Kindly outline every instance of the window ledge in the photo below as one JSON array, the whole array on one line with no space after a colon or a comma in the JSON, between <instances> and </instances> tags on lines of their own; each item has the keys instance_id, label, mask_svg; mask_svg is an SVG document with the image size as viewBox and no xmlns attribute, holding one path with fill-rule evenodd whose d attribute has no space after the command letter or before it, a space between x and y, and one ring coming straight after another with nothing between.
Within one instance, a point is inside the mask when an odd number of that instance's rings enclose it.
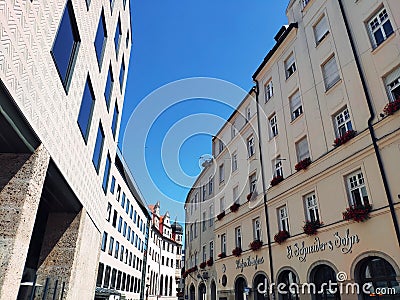
<instances>
[{"instance_id":1,"label":"window ledge","mask_svg":"<svg viewBox=\"0 0 400 300\"><path fill-rule=\"evenodd\" d=\"M303 113L296 118L292 120L291 120L290 124L293 124L303 117L304 113L304 110Z\"/></svg>"},{"instance_id":2,"label":"window ledge","mask_svg":"<svg viewBox=\"0 0 400 300\"><path fill-rule=\"evenodd\" d=\"M396 36L396 32L393 32L389 37L380 44L374 48L372 48L371 52L374 56L377 52L379 52L380 48L381 50L385 44L389 43L389 41L391 41Z\"/></svg>"},{"instance_id":3,"label":"window ledge","mask_svg":"<svg viewBox=\"0 0 400 300\"><path fill-rule=\"evenodd\" d=\"M341 84L342 80L341 78L337 80L334 85L332 85L329 89L325 90L325 95L328 95L329 94L334 90Z\"/></svg>"},{"instance_id":4,"label":"window ledge","mask_svg":"<svg viewBox=\"0 0 400 300\"><path fill-rule=\"evenodd\" d=\"M289 77L286 77L285 82L287 82L292 78L293 78L296 73L297 73L297 68L296 71L292 73Z\"/></svg>"},{"instance_id":5,"label":"window ledge","mask_svg":"<svg viewBox=\"0 0 400 300\"><path fill-rule=\"evenodd\" d=\"M320 45L324 43L328 38L329 34L330 36L330 31L328 30L320 41L316 42L315 48L318 49Z\"/></svg>"},{"instance_id":6,"label":"window ledge","mask_svg":"<svg viewBox=\"0 0 400 300\"><path fill-rule=\"evenodd\" d=\"M256 158L255 153L253 154L249 157L248 156L247 160L255 160Z\"/></svg>"}]
</instances>

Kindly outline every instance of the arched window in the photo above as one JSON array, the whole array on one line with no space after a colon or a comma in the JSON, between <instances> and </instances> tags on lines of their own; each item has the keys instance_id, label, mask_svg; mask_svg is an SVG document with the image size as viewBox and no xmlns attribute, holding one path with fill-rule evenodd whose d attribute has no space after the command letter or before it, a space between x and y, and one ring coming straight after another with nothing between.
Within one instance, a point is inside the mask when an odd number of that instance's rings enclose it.
<instances>
[{"instance_id":1,"label":"arched window","mask_svg":"<svg viewBox=\"0 0 400 300\"><path fill-rule=\"evenodd\" d=\"M168 276L165 276L165 288L164 295L167 296L168 294Z\"/></svg>"},{"instance_id":2,"label":"arched window","mask_svg":"<svg viewBox=\"0 0 400 300\"><path fill-rule=\"evenodd\" d=\"M398 299L398 295L400 291L399 284L396 279L396 273L394 269L391 264L384 259L376 256L372 256L365 259L361 261L358 265L358 275L358 279L362 286L366 285L370 286L368 294L363 292L363 299L380 299L384 300L393 299ZM392 291L397 291L395 296Z\"/></svg>"},{"instance_id":3,"label":"arched window","mask_svg":"<svg viewBox=\"0 0 400 300\"><path fill-rule=\"evenodd\" d=\"M253 286L254 300L263 300L268 299L269 295L269 289L268 291L269 285L267 278L264 274L259 274L257 275L256 275L253 282Z\"/></svg>"},{"instance_id":4,"label":"arched window","mask_svg":"<svg viewBox=\"0 0 400 300\"><path fill-rule=\"evenodd\" d=\"M211 284L211 300L216 300L216 286L215 281L212 281Z\"/></svg>"},{"instance_id":5,"label":"arched window","mask_svg":"<svg viewBox=\"0 0 400 300\"><path fill-rule=\"evenodd\" d=\"M190 286L190 297L189 299L191 300L195 300L195 288L193 284Z\"/></svg>"},{"instance_id":6,"label":"arched window","mask_svg":"<svg viewBox=\"0 0 400 300\"><path fill-rule=\"evenodd\" d=\"M298 291L296 288L295 284L298 283L297 280L295 273L289 270L284 270L286 271L281 272L278 278L278 284L283 283L284 288L282 289L287 293L279 293L279 300L295 300L299 299L298 295Z\"/></svg>"},{"instance_id":7,"label":"arched window","mask_svg":"<svg viewBox=\"0 0 400 300\"><path fill-rule=\"evenodd\" d=\"M172 296L172 276L170 276L169 289L169 296Z\"/></svg>"},{"instance_id":8,"label":"arched window","mask_svg":"<svg viewBox=\"0 0 400 300\"><path fill-rule=\"evenodd\" d=\"M160 283L159 287L160 285L159 294L160 296L163 295L163 286L164 280L163 280L164 278L162 274L160 277Z\"/></svg>"},{"instance_id":9,"label":"arched window","mask_svg":"<svg viewBox=\"0 0 400 300\"><path fill-rule=\"evenodd\" d=\"M246 280L242 277L240 277L236 279L235 284L235 300L245 300L244 293L244 288L248 286L247 285Z\"/></svg>"},{"instance_id":10,"label":"arched window","mask_svg":"<svg viewBox=\"0 0 400 300\"><path fill-rule=\"evenodd\" d=\"M312 291L312 300L341 300L338 288L336 293L332 293L329 288L329 282L336 283L336 274L334 270L330 266L323 264L317 266L312 270L311 275L311 282L315 284L315 291Z\"/></svg>"},{"instance_id":11,"label":"arched window","mask_svg":"<svg viewBox=\"0 0 400 300\"><path fill-rule=\"evenodd\" d=\"M206 287L204 283L201 283L198 288L198 300L206 300Z\"/></svg>"}]
</instances>

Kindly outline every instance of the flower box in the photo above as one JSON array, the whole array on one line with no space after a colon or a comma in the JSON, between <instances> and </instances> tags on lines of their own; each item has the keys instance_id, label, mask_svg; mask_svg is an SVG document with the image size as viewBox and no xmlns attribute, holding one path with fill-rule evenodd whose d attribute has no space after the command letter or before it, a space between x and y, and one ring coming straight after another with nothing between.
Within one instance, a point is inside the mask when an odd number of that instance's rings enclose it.
<instances>
[{"instance_id":1,"label":"flower box","mask_svg":"<svg viewBox=\"0 0 400 300\"><path fill-rule=\"evenodd\" d=\"M334 146L337 147L343 144L344 144L350 140L354 137L356 136L356 131L352 130L348 130L350 131L345 132L342 136L335 139L334 142Z\"/></svg>"},{"instance_id":2,"label":"flower box","mask_svg":"<svg viewBox=\"0 0 400 300\"><path fill-rule=\"evenodd\" d=\"M249 246L250 246L250 248L254 251L255 251L259 250L262 246L263 245L262 241L261 241L257 239L257 240L252 241Z\"/></svg>"},{"instance_id":3,"label":"flower box","mask_svg":"<svg viewBox=\"0 0 400 300\"><path fill-rule=\"evenodd\" d=\"M220 220L225 216L225 211L221 212L221 213L217 215L217 219Z\"/></svg>"},{"instance_id":4,"label":"flower box","mask_svg":"<svg viewBox=\"0 0 400 300\"><path fill-rule=\"evenodd\" d=\"M372 210L372 206L369 204L365 204L367 205L351 206L348 208L346 208L346 210L343 214L343 219L349 221L349 220L353 220L357 222L362 222L368 219L369 219L371 210Z\"/></svg>"},{"instance_id":5,"label":"flower box","mask_svg":"<svg viewBox=\"0 0 400 300\"><path fill-rule=\"evenodd\" d=\"M233 203L230 207L230 211L233 212L237 212L240 206L241 205L237 203Z\"/></svg>"},{"instance_id":6,"label":"flower box","mask_svg":"<svg viewBox=\"0 0 400 300\"><path fill-rule=\"evenodd\" d=\"M202 262L202 264L201 262L199 266L201 269L205 269L206 265L207 265L206 262Z\"/></svg>"},{"instance_id":7,"label":"flower box","mask_svg":"<svg viewBox=\"0 0 400 300\"><path fill-rule=\"evenodd\" d=\"M211 267L213 264L213 258L209 258L211 259L207 260L206 265L207 263L207 266Z\"/></svg>"},{"instance_id":8,"label":"flower box","mask_svg":"<svg viewBox=\"0 0 400 300\"><path fill-rule=\"evenodd\" d=\"M385 115L388 116L393 114L400 109L400 98L397 99L397 100L390 102L385 106L383 110Z\"/></svg>"},{"instance_id":9,"label":"flower box","mask_svg":"<svg viewBox=\"0 0 400 300\"><path fill-rule=\"evenodd\" d=\"M303 227L303 232L308 235L313 235L317 234L317 230L324 224L318 220L316 221L307 221L309 220L305 221L305 225Z\"/></svg>"},{"instance_id":10,"label":"flower box","mask_svg":"<svg viewBox=\"0 0 400 300\"><path fill-rule=\"evenodd\" d=\"M218 254L218 257L221 258L221 259L226 257L226 253L224 252L220 252L222 253Z\"/></svg>"},{"instance_id":11,"label":"flower box","mask_svg":"<svg viewBox=\"0 0 400 300\"><path fill-rule=\"evenodd\" d=\"M295 170L298 171L305 169L311 164L311 159L308 157L298 162L295 166Z\"/></svg>"},{"instance_id":12,"label":"flower box","mask_svg":"<svg viewBox=\"0 0 400 300\"><path fill-rule=\"evenodd\" d=\"M277 242L279 244L283 243L286 239L290 237L290 236L289 232L285 230L283 230L279 231L276 235L275 233L274 239L276 243Z\"/></svg>"},{"instance_id":13,"label":"flower box","mask_svg":"<svg viewBox=\"0 0 400 300\"><path fill-rule=\"evenodd\" d=\"M280 182L284 180L283 176L274 176L271 181L270 184L271 186L275 186L279 184Z\"/></svg>"},{"instance_id":14,"label":"flower box","mask_svg":"<svg viewBox=\"0 0 400 300\"><path fill-rule=\"evenodd\" d=\"M237 247L232 250L232 254L237 257L239 257L241 255L242 251L243 250L239 247Z\"/></svg>"}]
</instances>

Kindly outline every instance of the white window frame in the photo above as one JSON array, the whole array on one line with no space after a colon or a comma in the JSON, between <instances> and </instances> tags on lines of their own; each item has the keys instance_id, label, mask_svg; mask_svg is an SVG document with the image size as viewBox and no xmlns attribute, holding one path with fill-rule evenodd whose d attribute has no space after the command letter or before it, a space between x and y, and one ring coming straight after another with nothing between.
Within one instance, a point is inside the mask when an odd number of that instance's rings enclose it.
<instances>
[{"instance_id":1,"label":"white window frame","mask_svg":"<svg viewBox=\"0 0 400 300\"><path fill-rule=\"evenodd\" d=\"M202 262L206 262L207 260L207 249L206 251L207 246L205 243L202 247L202 256L203 254L202 258Z\"/></svg>"},{"instance_id":2,"label":"white window frame","mask_svg":"<svg viewBox=\"0 0 400 300\"><path fill-rule=\"evenodd\" d=\"M353 127L351 117L349 111L347 107L345 107L334 116L334 121L335 127L336 137L340 137L345 133L350 130L353 130Z\"/></svg>"},{"instance_id":3,"label":"white window frame","mask_svg":"<svg viewBox=\"0 0 400 300\"><path fill-rule=\"evenodd\" d=\"M224 197L221 197L220 200L220 212L221 212L225 211L225 204Z\"/></svg>"},{"instance_id":4,"label":"white window frame","mask_svg":"<svg viewBox=\"0 0 400 300\"><path fill-rule=\"evenodd\" d=\"M277 117L275 112L269 119L268 122L269 120L270 135L270 139L272 139L278 135L278 130Z\"/></svg>"},{"instance_id":5,"label":"white window frame","mask_svg":"<svg viewBox=\"0 0 400 300\"><path fill-rule=\"evenodd\" d=\"M202 226L202 230L203 232L206 231L207 225L206 227L207 221L206 223L207 219L207 213L204 209L203 213L202 217L203 215Z\"/></svg>"},{"instance_id":6,"label":"white window frame","mask_svg":"<svg viewBox=\"0 0 400 300\"><path fill-rule=\"evenodd\" d=\"M213 259L214 257L214 241L210 241L209 244L209 255L210 259Z\"/></svg>"},{"instance_id":7,"label":"white window frame","mask_svg":"<svg viewBox=\"0 0 400 300\"><path fill-rule=\"evenodd\" d=\"M253 156L255 153L254 137L253 135L251 136L247 139L247 144L248 156L249 158Z\"/></svg>"},{"instance_id":8,"label":"white window frame","mask_svg":"<svg viewBox=\"0 0 400 300\"><path fill-rule=\"evenodd\" d=\"M385 78L385 84L389 97L389 101L391 102L395 101L400 98L400 67L398 67L388 75ZM394 96L396 95L392 92L396 90L397 97Z\"/></svg>"},{"instance_id":9,"label":"white window frame","mask_svg":"<svg viewBox=\"0 0 400 300\"><path fill-rule=\"evenodd\" d=\"M238 203L239 199L239 194L238 190L239 192L238 188L239 188L237 184L232 190L233 200L234 203Z\"/></svg>"},{"instance_id":10,"label":"white window frame","mask_svg":"<svg viewBox=\"0 0 400 300\"><path fill-rule=\"evenodd\" d=\"M297 69L295 59L293 51L287 58L284 62L285 70L286 79L290 78L296 71Z\"/></svg>"},{"instance_id":11,"label":"white window frame","mask_svg":"<svg viewBox=\"0 0 400 300\"><path fill-rule=\"evenodd\" d=\"M350 204L353 205L365 205L370 204L369 198L366 186L365 181L364 175L361 169L358 170L346 176L347 189L349 196ZM359 203L357 203L356 195L360 196L359 197Z\"/></svg>"},{"instance_id":12,"label":"white window frame","mask_svg":"<svg viewBox=\"0 0 400 300\"><path fill-rule=\"evenodd\" d=\"M265 102L266 102L272 98L274 94L273 87L273 83L271 79L265 84L264 88L265 92Z\"/></svg>"},{"instance_id":13,"label":"white window frame","mask_svg":"<svg viewBox=\"0 0 400 300\"><path fill-rule=\"evenodd\" d=\"M319 221L320 219L319 212L318 203L315 192L312 192L304 196L304 203L306 211L306 217L308 221Z\"/></svg>"},{"instance_id":14,"label":"white window frame","mask_svg":"<svg viewBox=\"0 0 400 300\"><path fill-rule=\"evenodd\" d=\"M257 180L256 173L254 173L249 176L249 192L252 193L255 191L256 191Z\"/></svg>"},{"instance_id":15,"label":"white window frame","mask_svg":"<svg viewBox=\"0 0 400 300\"><path fill-rule=\"evenodd\" d=\"M222 140L219 140L218 144L218 148L219 152L218 151L219 155L224 149L224 144Z\"/></svg>"},{"instance_id":16,"label":"white window frame","mask_svg":"<svg viewBox=\"0 0 400 300\"><path fill-rule=\"evenodd\" d=\"M261 223L260 218L258 217L254 219L253 220L253 234L254 240L262 240Z\"/></svg>"},{"instance_id":17,"label":"white window frame","mask_svg":"<svg viewBox=\"0 0 400 300\"><path fill-rule=\"evenodd\" d=\"M281 156L277 156L273 161L272 163L273 165L274 176L282 176L283 178L283 170L282 161L280 157Z\"/></svg>"},{"instance_id":18,"label":"white window frame","mask_svg":"<svg viewBox=\"0 0 400 300\"><path fill-rule=\"evenodd\" d=\"M341 79L340 74L336 60L336 56L332 55L325 63L321 65L321 68L323 76L326 91L327 91L333 87Z\"/></svg>"},{"instance_id":19,"label":"white window frame","mask_svg":"<svg viewBox=\"0 0 400 300\"><path fill-rule=\"evenodd\" d=\"M302 4L302 8L304 9L311 0L301 0Z\"/></svg>"},{"instance_id":20,"label":"white window frame","mask_svg":"<svg viewBox=\"0 0 400 300\"><path fill-rule=\"evenodd\" d=\"M325 14L317 21L317 23L313 26L314 38L315 36L316 45L319 45L325 38L329 33L329 28L327 18Z\"/></svg>"},{"instance_id":21,"label":"white window frame","mask_svg":"<svg viewBox=\"0 0 400 300\"><path fill-rule=\"evenodd\" d=\"M209 195L213 193L213 176L211 176L210 175L208 184L209 186Z\"/></svg>"},{"instance_id":22,"label":"white window frame","mask_svg":"<svg viewBox=\"0 0 400 300\"><path fill-rule=\"evenodd\" d=\"M219 182L220 184L224 182L224 164L221 164L219 167Z\"/></svg>"},{"instance_id":23,"label":"white window frame","mask_svg":"<svg viewBox=\"0 0 400 300\"><path fill-rule=\"evenodd\" d=\"M224 233L222 234L221 235L221 253L225 253L226 255L226 234Z\"/></svg>"},{"instance_id":24,"label":"white window frame","mask_svg":"<svg viewBox=\"0 0 400 300\"><path fill-rule=\"evenodd\" d=\"M213 226L214 222L214 206L212 203L209 207L209 227Z\"/></svg>"},{"instance_id":25,"label":"white window frame","mask_svg":"<svg viewBox=\"0 0 400 300\"><path fill-rule=\"evenodd\" d=\"M290 109L291 113L291 120L293 121L302 115L303 113L302 103L299 90L296 91L296 92L292 94L289 98Z\"/></svg>"},{"instance_id":26,"label":"white window frame","mask_svg":"<svg viewBox=\"0 0 400 300\"><path fill-rule=\"evenodd\" d=\"M279 228L281 231L286 230L288 233L289 231L289 221L287 207L286 205L285 205L278 208L278 212Z\"/></svg>"},{"instance_id":27,"label":"white window frame","mask_svg":"<svg viewBox=\"0 0 400 300\"><path fill-rule=\"evenodd\" d=\"M367 23L369 33L372 45L374 49L376 48L386 40L387 40L389 36L393 35L394 31L389 16L385 7L382 7L381 9L370 18L369 19ZM383 40L378 44L374 34L379 31L382 34ZM391 33L390 31L387 33L384 28L384 26L388 21L391 29Z\"/></svg>"},{"instance_id":28,"label":"white window frame","mask_svg":"<svg viewBox=\"0 0 400 300\"><path fill-rule=\"evenodd\" d=\"M296 153L298 162L310 157L308 142L306 135L305 137L296 142Z\"/></svg>"},{"instance_id":29,"label":"white window frame","mask_svg":"<svg viewBox=\"0 0 400 300\"><path fill-rule=\"evenodd\" d=\"M235 228L235 243L236 247L241 248L242 248L242 237L241 226L239 226Z\"/></svg>"},{"instance_id":30,"label":"white window frame","mask_svg":"<svg viewBox=\"0 0 400 300\"><path fill-rule=\"evenodd\" d=\"M238 152L234 152L232 155L232 172L236 171L238 168L237 153Z\"/></svg>"}]
</instances>

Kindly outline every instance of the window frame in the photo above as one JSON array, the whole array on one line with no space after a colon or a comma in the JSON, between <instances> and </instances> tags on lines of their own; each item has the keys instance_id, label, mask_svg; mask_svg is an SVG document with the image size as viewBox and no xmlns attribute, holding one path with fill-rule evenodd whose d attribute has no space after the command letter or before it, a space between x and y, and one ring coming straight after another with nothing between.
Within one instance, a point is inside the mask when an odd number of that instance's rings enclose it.
<instances>
[{"instance_id":1,"label":"window frame","mask_svg":"<svg viewBox=\"0 0 400 300\"><path fill-rule=\"evenodd\" d=\"M253 239L256 240L262 241L262 237L261 222L260 217L259 217L252 219L253 235Z\"/></svg>"},{"instance_id":2,"label":"window frame","mask_svg":"<svg viewBox=\"0 0 400 300\"><path fill-rule=\"evenodd\" d=\"M252 135L247 138L247 146L248 158L249 158L255 155L255 147L254 136Z\"/></svg>"},{"instance_id":3,"label":"window frame","mask_svg":"<svg viewBox=\"0 0 400 300\"><path fill-rule=\"evenodd\" d=\"M278 219L279 229L281 231L286 230L288 233L290 229L289 226L289 221L287 205L284 205L277 208L278 215ZM282 212L285 212L285 214L282 214Z\"/></svg>"},{"instance_id":4,"label":"window frame","mask_svg":"<svg viewBox=\"0 0 400 300\"><path fill-rule=\"evenodd\" d=\"M349 204L352 206L365 205L369 205L371 204L364 173L361 169L359 169L347 175L346 175L345 179L346 185L346 189L348 194ZM357 199L354 198L354 196L353 192L358 191L360 198L360 203L357 203ZM351 178L353 178L356 177L357 185L354 187L352 187L352 183ZM362 183L360 183L360 176L358 175L361 175ZM364 190L365 195L364 196L362 190ZM366 202L364 198L364 197L366 197Z\"/></svg>"},{"instance_id":5,"label":"window frame","mask_svg":"<svg viewBox=\"0 0 400 300\"><path fill-rule=\"evenodd\" d=\"M320 221L319 207L318 202L315 191L313 191L303 196L304 205L306 214L306 220L312 222Z\"/></svg>"},{"instance_id":6,"label":"window frame","mask_svg":"<svg viewBox=\"0 0 400 300\"><path fill-rule=\"evenodd\" d=\"M100 121L96 137L96 140L92 158L92 162L95 168L97 174L99 174L100 167L102 158L105 137L101 122ZM95 157L94 157L99 140L98 141L99 135L101 136L100 145L101 143L97 162L94 161Z\"/></svg>"},{"instance_id":7,"label":"window frame","mask_svg":"<svg viewBox=\"0 0 400 300\"><path fill-rule=\"evenodd\" d=\"M300 117L303 113L302 101L300 93L300 90L298 90L292 94L289 98L289 103L291 115L291 122L292 122ZM293 104L294 100L298 98L299 100L297 105L296 103L296 106Z\"/></svg>"},{"instance_id":8,"label":"window frame","mask_svg":"<svg viewBox=\"0 0 400 300\"><path fill-rule=\"evenodd\" d=\"M298 163L299 162L307 158L310 158L310 151L307 136L304 136L295 143L296 153ZM300 145L304 145L302 144L303 142L307 149L308 150L303 153L299 152L303 149L300 149Z\"/></svg>"},{"instance_id":9,"label":"window frame","mask_svg":"<svg viewBox=\"0 0 400 300\"><path fill-rule=\"evenodd\" d=\"M236 151L232 153L232 172L236 172L234 171L238 170L237 152Z\"/></svg>"},{"instance_id":10,"label":"window frame","mask_svg":"<svg viewBox=\"0 0 400 300\"><path fill-rule=\"evenodd\" d=\"M330 32L327 18L326 14L322 14L322 15L318 20L313 26L314 40L315 38L316 46L317 46L328 36ZM318 34L318 28L319 24L321 27L321 24L325 24L325 27L323 27L323 32L320 36L316 35ZM325 23L320 23L323 22Z\"/></svg>"},{"instance_id":11,"label":"window frame","mask_svg":"<svg viewBox=\"0 0 400 300\"><path fill-rule=\"evenodd\" d=\"M290 78L297 70L296 60L295 59L294 52L290 52L292 53L285 59L284 64L285 70L285 74L286 80Z\"/></svg>"},{"instance_id":12,"label":"window frame","mask_svg":"<svg viewBox=\"0 0 400 300\"><path fill-rule=\"evenodd\" d=\"M241 226L239 226L235 228L235 245L237 248L241 248L242 250L242 237Z\"/></svg>"},{"instance_id":13,"label":"window frame","mask_svg":"<svg viewBox=\"0 0 400 300\"><path fill-rule=\"evenodd\" d=\"M225 253L226 255L226 233L222 233L224 234L221 234L221 253Z\"/></svg>"},{"instance_id":14,"label":"window frame","mask_svg":"<svg viewBox=\"0 0 400 300\"><path fill-rule=\"evenodd\" d=\"M265 103L267 102L272 98L274 94L273 85L272 79L269 79L264 86L264 89Z\"/></svg>"},{"instance_id":15,"label":"window frame","mask_svg":"<svg viewBox=\"0 0 400 300\"><path fill-rule=\"evenodd\" d=\"M377 48L382 44L391 36L395 33L393 27L387 8L384 6L382 6L370 16L366 22L366 25L372 46L373 50ZM381 32L383 40L379 43L376 39L375 34L378 30ZM384 23L385 25L388 21L391 29L391 32L387 33L384 29ZM376 28L372 28L371 23L375 20L379 21ZM386 16L386 18L382 21L380 18L380 14L382 14L385 10Z\"/></svg>"},{"instance_id":16,"label":"window frame","mask_svg":"<svg viewBox=\"0 0 400 300\"><path fill-rule=\"evenodd\" d=\"M334 126L336 137L339 138L345 134L348 131L353 129L352 119L348 108L346 105L333 116ZM341 121L337 118L341 116ZM341 128L343 128L346 130L341 130Z\"/></svg>"},{"instance_id":17,"label":"window frame","mask_svg":"<svg viewBox=\"0 0 400 300\"><path fill-rule=\"evenodd\" d=\"M321 65L321 70L324 82L325 89L326 93L328 91L336 85L341 79L340 72L337 61L336 60L336 56L337 55L333 54ZM333 69L327 69L329 67ZM333 73L328 73L328 71Z\"/></svg>"},{"instance_id":18,"label":"window frame","mask_svg":"<svg viewBox=\"0 0 400 300\"><path fill-rule=\"evenodd\" d=\"M88 141L91 126L94 109L96 99L94 93L93 88L90 77L88 73L84 89L83 91L81 103L78 115L77 123L85 143L86 146ZM89 95L91 98L91 104L89 113L87 116L87 124L85 132L83 132L80 121L79 122L83 107L86 88L87 86L88 88Z\"/></svg>"},{"instance_id":19,"label":"window frame","mask_svg":"<svg viewBox=\"0 0 400 300\"><path fill-rule=\"evenodd\" d=\"M278 130L277 118L276 113L273 113L268 119L269 126L270 136L269 135L270 140L274 138L278 135L279 131Z\"/></svg>"}]
</instances>

